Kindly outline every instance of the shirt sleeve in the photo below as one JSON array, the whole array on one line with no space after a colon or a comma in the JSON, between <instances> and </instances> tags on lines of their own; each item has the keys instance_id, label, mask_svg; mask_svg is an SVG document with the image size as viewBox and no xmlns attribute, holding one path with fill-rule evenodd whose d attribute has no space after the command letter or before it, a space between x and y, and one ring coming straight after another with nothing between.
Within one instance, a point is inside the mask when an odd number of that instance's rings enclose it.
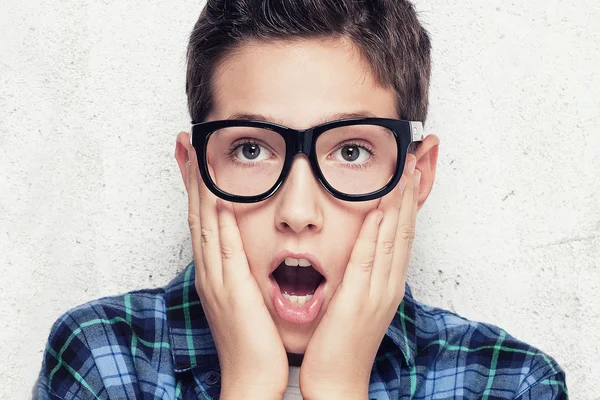
<instances>
[{"instance_id":1,"label":"shirt sleeve","mask_svg":"<svg viewBox=\"0 0 600 400\"><path fill-rule=\"evenodd\" d=\"M47 381L43 375L44 374L40 374L40 376L34 385L32 392L32 400L64 400L52 393L44 383L44 381Z\"/></svg>"},{"instance_id":2,"label":"shirt sleeve","mask_svg":"<svg viewBox=\"0 0 600 400\"><path fill-rule=\"evenodd\" d=\"M41 369L32 391L32 399L37 400L69 400L102 399L102 390L104 386L95 364L93 355L84 331L80 324L82 315L81 311L74 309L64 314L53 324L44 350Z\"/></svg>"},{"instance_id":3,"label":"shirt sleeve","mask_svg":"<svg viewBox=\"0 0 600 400\"><path fill-rule=\"evenodd\" d=\"M561 371L557 373L544 378L533 384L524 392L515 397L514 400L568 400L568 391L566 385L564 372Z\"/></svg>"}]
</instances>

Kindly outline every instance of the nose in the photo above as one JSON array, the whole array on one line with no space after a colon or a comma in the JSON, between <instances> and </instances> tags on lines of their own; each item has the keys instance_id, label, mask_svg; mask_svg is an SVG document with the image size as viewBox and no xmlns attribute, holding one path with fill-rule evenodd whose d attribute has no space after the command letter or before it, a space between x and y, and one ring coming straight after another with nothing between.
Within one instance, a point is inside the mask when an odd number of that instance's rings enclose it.
<instances>
[{"instance_id":1,"label":"nose","mask_svg":"<svg viewBox=\"0 0 600 400\"><path fill-rule=\"evenodd\" d=\"M277 229L282 232L293 232L298 234L305 232L317 232L321 230L323 222L323 214L320 202L320 198L324 189L315 177L311 168L308 158L305 155L301 154L296 156L286 180L276 193L277 205L275 217L275 224Z\"/></svg>"}]
</instances>

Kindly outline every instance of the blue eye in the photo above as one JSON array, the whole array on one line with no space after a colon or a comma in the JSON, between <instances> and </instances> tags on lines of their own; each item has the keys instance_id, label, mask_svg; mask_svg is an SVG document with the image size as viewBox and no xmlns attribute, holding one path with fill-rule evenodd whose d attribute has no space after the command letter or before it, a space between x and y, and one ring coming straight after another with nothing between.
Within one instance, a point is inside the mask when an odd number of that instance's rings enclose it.
<instances>
[{"instance_id":1,"label":"blue eye","mask_svg":"<svg viewBox=\"0 0 600 400\"><path fill-rule=\"evenodd\" d=\"M233 149L232 153L238 161L246 163L268 160L273 154L265 147L255 142L248 141L244 143L240 143Z\"/></svg>"},{"instance_id":2,"label":"blue eye","mask_svg":"<svg viewBox=\"0 0 600 400\"><path fill-rule=\"evenodd\" d=\"M243 156L247 158L248 159L256 159L260 154L260 146L259 146L255 144L245 144L241 146L241 148Z\"/></svg>"},{"instance_id":3,"label":"blue eye","mask_svg":"<svg viewBox=\"0 0 600 400\"><path fill-rule=\"evenodd\" d=\"M367 162L371 157L371 153L366 147L356 144L348 143L344 144L334 151L333 156L336 160L345 163L361 164Z\"/></svg>"}]
</instances>

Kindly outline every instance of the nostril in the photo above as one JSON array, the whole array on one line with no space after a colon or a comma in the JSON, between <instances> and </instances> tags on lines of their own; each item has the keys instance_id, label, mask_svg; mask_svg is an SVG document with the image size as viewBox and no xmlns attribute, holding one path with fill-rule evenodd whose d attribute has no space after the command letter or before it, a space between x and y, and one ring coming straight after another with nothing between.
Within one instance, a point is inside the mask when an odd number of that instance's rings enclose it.
<instances>
[{"instance_id":1,"label":"nostril","mask_svg":"<svg viewBox=\"0 0 600 400\"><path fill-rule=\"evenodd\" d=\"M279 226L285 230L289 229L290 228L289 224L285 222L281 222L280 224L279 222Z\"/></svg>"},{"instance_id":2,"label":"nostril","mask_svg":"<svg viewBox=\"0 0 600 400\"><path fill-rule=\"evenodd\" d=\"M283 221L278 224L278 226L280 231L286 231L291 230L297 233L299 233L302 231L306 231L313 232L318 231L318 226L314 224L310 223L311 224L301 224L297 225L297 228L296 228L288 223Z\"/></svg>"}]
</instances>

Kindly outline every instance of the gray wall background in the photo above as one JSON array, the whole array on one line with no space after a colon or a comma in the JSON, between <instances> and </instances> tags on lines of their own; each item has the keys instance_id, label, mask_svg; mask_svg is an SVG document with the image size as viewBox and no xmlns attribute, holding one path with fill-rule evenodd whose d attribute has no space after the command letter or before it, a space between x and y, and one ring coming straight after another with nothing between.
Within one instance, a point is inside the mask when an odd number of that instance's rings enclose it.
<instances>
[{"instance_id":1,"label":"gray wall background","mask_svg":"<svg viewBox=\"0 0 600 400\"><path fill-rule=\"evenodd\" d=\"M600 120L600 1L525 0L517 2L465 0L417 0L416 5L433 37L434 63L430 117L426 129L441 136L439 176L429 201L420 214L409 278L418 299L477 320L494 323L554 356L567 371L567 381L573 399L597 399L600 376L600 142L598 129ZM98 297L165 284L192 259L186 216L186 194L173 156L176 133L189 127L184 95L185 45L203 3L194 1L161 2L101 0L30 1L4 0L0 1L0 380L0 399L27 398L40 366L43 349L51 324L69 308Z\"/></svg>"}]
</instances>

